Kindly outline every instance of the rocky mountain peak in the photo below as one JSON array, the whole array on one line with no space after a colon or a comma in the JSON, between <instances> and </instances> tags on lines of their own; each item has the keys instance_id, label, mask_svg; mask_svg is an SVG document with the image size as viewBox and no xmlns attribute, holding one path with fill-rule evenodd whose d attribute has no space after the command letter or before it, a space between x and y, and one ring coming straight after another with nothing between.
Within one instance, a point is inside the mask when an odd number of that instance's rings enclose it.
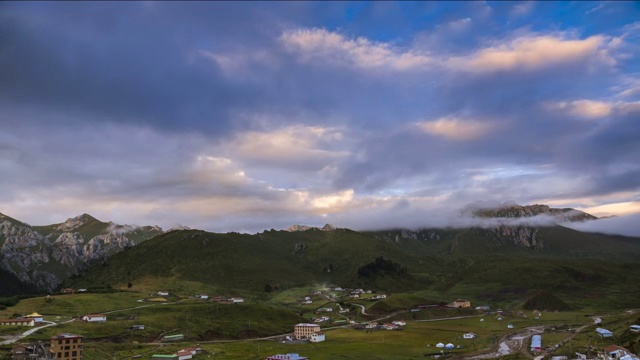
<instances>
[{"instance_id":1,"label":"rocky mountain peak","mask_svg":"<svg viewBox=\"0 0 640 360\"><path fill-rule=\"evenodd\" d=\"M93 222L98 222L98 220L86 213L72 218L67 219L64 223L62 223L55 228L56 230L66 232L75 230L80 227L88 223Z\"/></svg>"},{"instance_id":2,"label":"rocky mountain peak","mask_svg":"<svg viewBox=\"0 0 640 360\"><path fill-rule=\"evenodd\" d=\"M312 229L313 227L304 225L300 225L296 224L297 225L293 225L286 229L286 231L293 232L300 231L304 231Z\"/></svg>"}]
</instances>

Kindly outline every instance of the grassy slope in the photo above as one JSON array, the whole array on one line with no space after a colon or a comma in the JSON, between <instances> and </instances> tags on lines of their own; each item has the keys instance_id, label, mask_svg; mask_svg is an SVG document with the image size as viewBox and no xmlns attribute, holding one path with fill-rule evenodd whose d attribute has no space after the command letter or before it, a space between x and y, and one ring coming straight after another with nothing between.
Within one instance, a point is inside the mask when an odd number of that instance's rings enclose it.
<instances>
[{"instance_id":1,"label":"grassy slope","mask_svg":"<svg viewBox=\"0 0 640 360\"><path fill-rule=\"evenodd\" d=\"M150 290L165 288L176 291L185 291L184 295L202 292L248 295L264 299L271 295L264 292L265 285L270 284L285 289L324 284L370 288L374 290L397 292L419 292L424 296L433 298L456 297L469 297L476 302L490 303L524 300L535 288L571 296L576 304L611 301L611 294L620 292L637 293L640 289L640 274L639 270L626 264L623 256L632 255L638 239L584 233L582 239L576 239L580 233L565 228L556 227L539 230L550 249L530 250L507 244L487 251L489 241L481 229L466 229L451 231L435 241L403 239L398 243L367 234L344 230L328 232L313 230L302 232L271 231L256 235L236 234L216 234L193 230L171 232L116 255L105 264L95 266L79 279L72 281L71 285L79 287L106 286L123 287L131 281L135 289ZM374 260L378 255L398 262L409 270L407 275L383 275L371 278L358 278L357 271L359 267ZM447 255L438 254L449 247L453 238L457 241L457 248L466 249ZM628 306L623 297L615 302L617 306ZM608 255L601 248L601 243L610 244ZM611 262L609 257L621 255L624 260ZM323 271L331 265L333 272ZM583 249L579 253L568 250Z\"/></svg>"}]
</instances>

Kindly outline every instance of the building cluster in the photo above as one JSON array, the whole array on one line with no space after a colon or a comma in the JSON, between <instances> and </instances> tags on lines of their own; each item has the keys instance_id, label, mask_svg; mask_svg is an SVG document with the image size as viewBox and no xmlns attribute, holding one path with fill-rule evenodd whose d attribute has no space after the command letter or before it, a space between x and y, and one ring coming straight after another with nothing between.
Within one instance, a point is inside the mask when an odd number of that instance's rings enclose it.
<instances>
[{"instance_id":1,"label":"building cluster","mask_svg":"<svg viewBox=\"0 0 640 360\"><path fill-rule=\"evenodd\" d=\"M357 326L353 329L362 330L364 329L369 330L402 330L404 325L406 327L406 322L402 320L398 320L390 323L381 323L375 322L365 323Z\"/></svg>"}]
</instances>

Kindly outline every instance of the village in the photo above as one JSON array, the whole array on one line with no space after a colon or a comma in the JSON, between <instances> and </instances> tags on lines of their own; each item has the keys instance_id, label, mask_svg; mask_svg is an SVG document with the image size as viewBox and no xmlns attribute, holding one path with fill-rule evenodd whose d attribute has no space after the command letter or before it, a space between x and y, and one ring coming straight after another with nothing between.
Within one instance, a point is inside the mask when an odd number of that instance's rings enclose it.
<instances>
[{"instance_id":1,"label":"village","mask_svg":"<svg viewBox=\"0 0 640 360\"><path fill-rule=\"evenodd\" d=\"M500 309L492 310L488 305L472 306L470 300L456 299L447 304L438 305L430 304L420 305L369 321L362 321L363 317L376 317L366 313L366 307L353 301L380 301L391 298L393 294L381 293L371 290L332 287L313 290L297 300L298 305L309 308L309 322L292 324L292 333L269 337L285 346L309 344L330 343L332 331L340 329L365 333L384 331L411 331L412 328L431 321L449 321L456 318L477 323L478 331L489 326L494 327L498 324L510 334L498 342L498 349L493 352L478 352L478 338L485 336L473 331L455 333L440 337L438 341L424 344L424 355L436 358L444 358L469 352L468 359L479 359L497 357L513 353L524 352L532 358L545 358L563 360L568 356L554 356L555 352L576 335L590 326L585 325L577 329L561 330L567 333L559 342L557 333L547 340L545 334L556 329L542 325L544 318L556 314L537 310L527 311L504 311ZM59 325L45 315L36 312L13 318L0 320L0 326L24 327L31 328L12 340L4 340L5 344L14 342L11 352L11 359L45 359L82 360L87 337L83 334L62 332L51 337L48 343L41 341L29 343L20 340L41 328ZM166 290L149 293L150 298L140 299L148 306L170 304L185 301L231 305L245 303L245 299L240 297L212 296L201 294L178 296ZM619 344L610 343L587 354L576 352L572 358L578 359L627 360L638 360L637 356ZM195 358L208 351L199 344L182 347L176 351L148 354L146 358L186 360ZM63 322L78 322L88 324L106 324L114 311L109 312L81 314ZM415 313L434 311L450 312L464 310L469 315L420 320L415 318ZM602 319L595 317L593 321L593 332L604 345L608 339L614 339L614 333L602 325ZM157 342L169 344L189 342L183 333L168 332L160 335ZM268 360L300 360L311 359L302 352L288 352L267 356ZM129 317L136 322L122 329L128 332L145 331L145 318ZM518 327L515 323L530 320L542 322L539 326ZM63 289L62 295L87 293L86 289ZM625 332L640 333L640 325L632 324ZM51 301L50 295L44 301ZM438 340L437 335L430 338Z\"/></svg>"}]
</instances>

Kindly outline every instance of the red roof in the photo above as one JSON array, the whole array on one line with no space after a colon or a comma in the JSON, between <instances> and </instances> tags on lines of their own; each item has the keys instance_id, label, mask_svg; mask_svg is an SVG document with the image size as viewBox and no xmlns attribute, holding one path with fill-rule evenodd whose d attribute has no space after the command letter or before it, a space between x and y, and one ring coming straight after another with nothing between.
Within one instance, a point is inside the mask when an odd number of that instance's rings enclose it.
<instances>
[{"instance_id":1,"label":"red roof","mask_svg":"<svg viewBox=\"0 0 640 360\"><path fill-rule=\"evenodd\" d=\"M181 351L176 353L177 356L181 356L192 355L191 352L187 351Z\"/></svg>"},{"instance_id":2,"label":"red roof","mask_svg":"<svg viewBox=\"0 0 640 360\"><path fill-rule=\"evenodd\" d=\"M609 353L617 350L621 350L623 351L630 352L627 349L616 345L610 345L604 349L605 351L605 352Z\"/></svg>"},{"instance_id":3,"label":"red roof","mask_svg":"<svg viewBox=\"0 0 640 360\"><path fill-rule=\"evenodd\" d=\"M32 319L2 319L4 320L0 320L0 322L31 322L34 320Z\"/></svg>"}]
</instances>

